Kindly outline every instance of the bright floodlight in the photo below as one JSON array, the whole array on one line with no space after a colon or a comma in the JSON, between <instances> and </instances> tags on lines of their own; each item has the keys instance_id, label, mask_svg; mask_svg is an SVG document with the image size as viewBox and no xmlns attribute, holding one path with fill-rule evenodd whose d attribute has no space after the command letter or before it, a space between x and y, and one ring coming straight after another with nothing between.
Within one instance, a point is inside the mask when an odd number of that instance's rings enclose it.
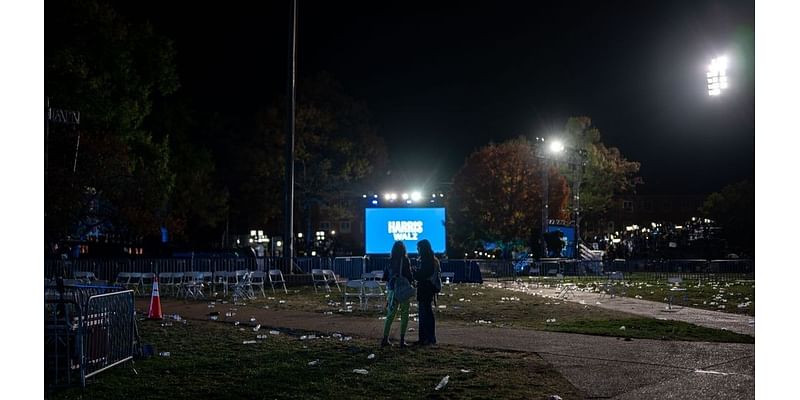
<instances>
[{"instance_id":1,"label":"bright floodlight","mask_svg":"<svg viewBox=\"0 0 800 400\"><path fill-rule=\"evenodd\" d=\"M558 140L554 140L553 143L552 141L549 148L551 152L555 153L559 153L563 151L564 150L564 146L562 142Z\"/></svg>"},{"instance_id":2,"label":"bright floodlight","mask_svg":"<svg viewBox=\"0 0 800 400\"><path fill-rule=\"evenodd\" d=\"M384 195L384 199L388 201L389 200L391 199L391 194L389 193L385 193Z\"/></svg>"},{"instance_id":3,"label":"bright floodlight","mask_svg":"<svg viewBox=\"0 0 800 400\"><path fill-rule=\"evenodd\" d=\"M417 191L411 193L411 200L415 202L420 200L422 196L421 197L421 193Z\"/></svg>"},{"instance_id":4,"label":"bright floodlight","mask_svg":"<svg viewBox=\"0 0 800 400\"><path fill-rule=\"evenodd\" d=\"M409 198L409 197L408 193L402 193L402 196L401 196L403 200L408 200Z\"/></svg>"},{"instance_id":5,"label":"bright floodlight","mask_svg":"<svg viewBox=\"0 0 800 400\"><path fill-rule=\"evenodd\" d=\"M708 91L709 96L716 96L720 95L722 90L728 88L728 79L726 73L728 62L727 57L723 56L712 59L708 69L707 75Z\"/></svg>"}]
</instances>

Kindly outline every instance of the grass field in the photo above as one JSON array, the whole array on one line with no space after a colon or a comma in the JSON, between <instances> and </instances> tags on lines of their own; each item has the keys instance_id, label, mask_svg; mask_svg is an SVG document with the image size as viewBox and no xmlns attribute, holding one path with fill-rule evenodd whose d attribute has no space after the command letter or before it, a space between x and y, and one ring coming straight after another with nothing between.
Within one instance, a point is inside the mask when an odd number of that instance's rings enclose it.
<instances>
[{"instance_id":1,"label":"grass field","mask_svg":"<svg viewBox=\"0 0 800 400\"><path fill-rule=\"evenodd\" d=\"M504 351L473 350L446 346L400 349L396 347L382 349L373 341L332 337L301 340L302 332L283 332L275 336L264 330L257 333L228 324L194 321L163 327L160 322L141 321L139 325L143 342L155 345L156 352L169 351L170 357L156 357L135 361L135 374L130 363L101 373L85 389L75 388L48 394L51 399L117 399L121 397L139 399L172 399L181 398L224 399L269 399L394 398L405 399L438 398L482 399L489 398L545 398L555 393L564 398L583 398L582 394L536 355ZM449 383L440 391L433 390L444 376L449 376ZM355 368L369 371L365 376L354 372ZM256 339L257 334L266 335L266 339ZM242 344L255 339L255 344Z\"/></svg>"},{"instance_id":2,"label":"grass field","mask_svg":"<svg viewBox=\"0 0 800 400\"><path fill-rule=\"evenodd\" d=\"M685 279L678 285L686 291L679 293L672 292L675 300L679 300L680 305L702 309L754 316L755 312L755 282L751 280L734 280L720 281L704 279ZM667 282L667 278L659 279L653 279L651 275L633 273L625 275L624 282L614 282L615 292L618 295L666 303L673 285ZM606 282L590 276L573 277L569 275L566 280L576 283L581 288L599 291ZM522 282L539 282L552 283L555 279L529 278L522 278ZM686 296L686 302L682 301L684 292Z\"/></svg>"},{"instance_id":3,"label":"grass field","mask_svg":"<svg viewBox=\"0 0 800 400\"><path fill-rule=\"evenodd\" d=\"M726 331L703 327L683 322L653 319L598 307L593 304L582 304L544 297L555 292L553 288L541 289L543 295L528 295L494 287L490 284L458 284L446 288L438 299L437 320L463 324L475 324L500 328L507 327L641 339L753 343L754 337ZM371 301L369 309L365 311L360 310L357 303L346 304L335 287L331 293L315 293L312 287L293 288L288 295L281 292L249 302L249 306L266 307L277 310L296 310L323 313L335 313L353 317L370 318L380 318L384 315L382 311L382 301L378 299ZM416 327L416 305L412 301L411 314L412 321L409 326Z\"/></svg>"}]
</instances>

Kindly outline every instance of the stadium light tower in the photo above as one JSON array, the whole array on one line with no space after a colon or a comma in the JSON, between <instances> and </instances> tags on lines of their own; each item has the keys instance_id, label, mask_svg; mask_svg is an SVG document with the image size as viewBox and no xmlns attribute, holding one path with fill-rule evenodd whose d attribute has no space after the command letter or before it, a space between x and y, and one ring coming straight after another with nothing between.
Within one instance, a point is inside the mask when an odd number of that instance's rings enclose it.
<instances>
[{"instance_id":1,"label":"stadium light tower","mask_svg":"<svg viewBox=\"0 0 800 400\"><path fill-rule=\"evenodd\" d=\"M708 67L707 76L707 84L709 96L719 96L722 92L722 90L728 89L728 79L727 75L728 59L726 56L721 56L711 60L711 62Z\"/></svg>"}]
</instances>

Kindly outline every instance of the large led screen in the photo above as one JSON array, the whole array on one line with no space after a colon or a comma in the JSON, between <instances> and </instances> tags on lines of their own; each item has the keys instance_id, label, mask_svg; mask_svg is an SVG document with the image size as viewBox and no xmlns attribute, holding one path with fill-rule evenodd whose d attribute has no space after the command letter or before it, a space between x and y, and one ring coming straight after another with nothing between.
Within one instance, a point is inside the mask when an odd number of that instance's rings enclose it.
<instances>
[{"instance_id":1,"label":"large led screen","mask_svg":"<svg viewBox=\"0 0 800 400\"><path fill-rule=\"evenodd\" d=\"M403 241L409 254L417 254L417 241L426 239L430 242L435 253L444 253L446 249L445 222L445 208L366 208L365 225L366 241L366 254L390 254L394 242L398 240Z\"/></svg>"}]
</instances>

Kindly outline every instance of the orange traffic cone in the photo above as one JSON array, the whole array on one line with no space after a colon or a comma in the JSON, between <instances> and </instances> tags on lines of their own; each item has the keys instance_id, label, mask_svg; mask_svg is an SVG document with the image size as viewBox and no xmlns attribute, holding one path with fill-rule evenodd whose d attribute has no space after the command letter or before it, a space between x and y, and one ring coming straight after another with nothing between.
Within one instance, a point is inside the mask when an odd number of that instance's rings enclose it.
<instances>
[{"instance_id":1,"label":"orange traffic cone","mask_svg":"<svg viewBox=\"0 0 800 400\"><path fill-rule=\"evenodd\" d=\"M150 306L148 314L148 319L156 319L160 320L163 319L160 300L158 285L158 279L154 278L153 282L153 286L151 299Z\"/></svg>"}]
</instances>

